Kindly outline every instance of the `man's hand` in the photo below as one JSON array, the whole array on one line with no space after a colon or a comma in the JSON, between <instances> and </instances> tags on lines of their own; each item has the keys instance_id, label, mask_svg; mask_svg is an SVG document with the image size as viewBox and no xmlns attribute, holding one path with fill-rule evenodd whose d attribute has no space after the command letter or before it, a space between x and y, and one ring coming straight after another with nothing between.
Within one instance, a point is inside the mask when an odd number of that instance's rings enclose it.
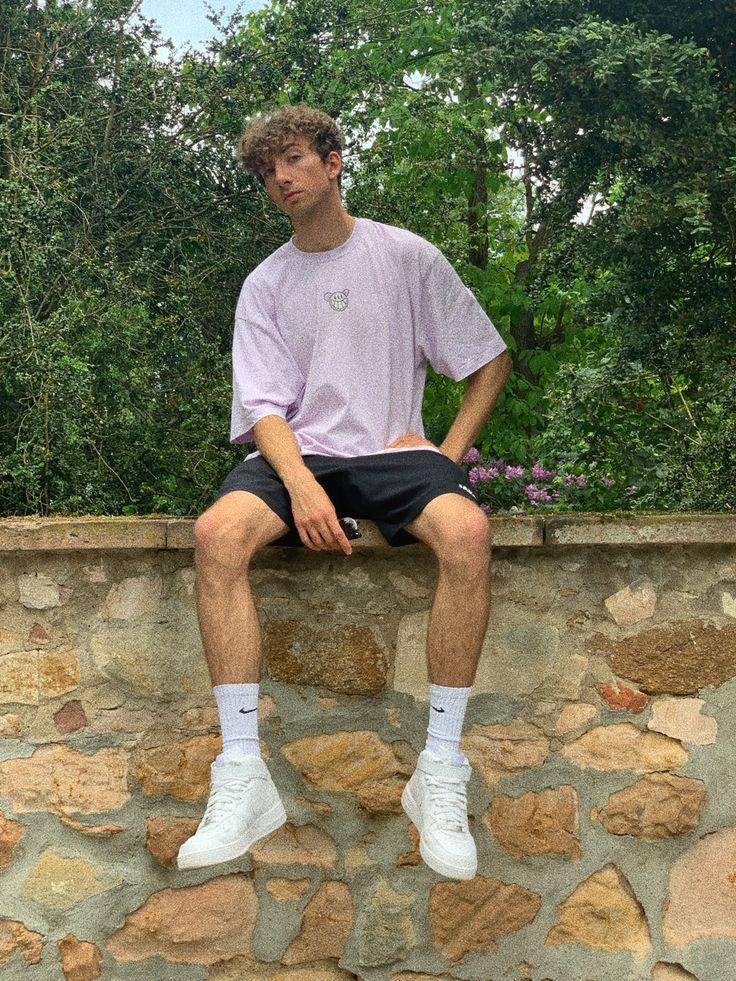
<instances>
[{"instance_id":1,"label":"man's hand","mask_svg":"<svg viewBox=\"0 0 736 981\"><path fill-rule=\"evenodd\" d=\"M288 487L294 519L302 543L308 548L316 550L342 549L346 555L352 554L352 547L339 523L335 509L328 495L312 473L308 471Z\"/></svg>"},{"instance_id":2,"label":"man's hand","mask_svg":"<svg viewBox=\"0 0 736 981\"><path fill-rule=\"evenodd\" d=\"M413 432L409 432L393 441L387 448L396 448L410 446L416 446L425 445L432 446L438 449L435 444L423 437Z\"/></svg>"}]
</instances>

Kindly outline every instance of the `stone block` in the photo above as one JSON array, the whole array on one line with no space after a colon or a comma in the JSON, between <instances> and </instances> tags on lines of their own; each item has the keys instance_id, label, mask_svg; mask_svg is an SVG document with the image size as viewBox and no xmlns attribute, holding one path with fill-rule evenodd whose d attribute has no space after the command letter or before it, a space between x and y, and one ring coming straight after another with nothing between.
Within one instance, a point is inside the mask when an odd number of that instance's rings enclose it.
<instances>
[{"instance_id":1,"label":"stone block","mask_svg":"<svg viewBox=\"0 0 736 981\"><path fill-rule=\"evenodd\" d=\"M258 902L253 883L242 872L213 878L200 885L174 889L170 888L153 893L140 908L126 915L124 926L111 935L106 945L111 955L120 961L138 961L157 956L174 963L207 965L238 956L253 958L253 936L258 914Z\"/></svg>"},{"instance_id":2,"label":"stone block","mask_svg":"<svg viewBox=\"0 0 736 981\"><path fill-rule=\"evenodd\" d=\"M353 928L354 920L354 912L352 896L346 883L334 881L325 881L319 888L305 908L299 934L287 949L282 959L283 965L291 965L331 958L339 959L343 957L347 938Z\"/></svg>"},{"instance_id":3,"label":"stone block","mask_svg":"<svg viewBox=\"0 0 736 981\"><path fill-rule=\"evenodd\" d=\"M29 609L45 609L60 606L62 601L60 587L57 583L44 573L33 573L19 576L18 580L19 596L19 603Z\"/></svg>"},{"instance_id":4,"label":"stone block","mask_svg":"<svg viewBox=\"0 0 736 981\"><path fill-rule=\"evenodd\" d=\"M64 706L54 714L54 723L58 732L63 735L78 731L86 727L88 722L83 706L79 700L72 700L64 704Z\"/></svg>"},{"instance_id":5,"label":"stone block","mask_svg":"<svg viewBox=\"0 0 736 981\"><path fill-rule=\"evenodd\" d=\"M195 613L177 603L173 603L161 610L156 623L140 621L117 626L112 622L103 625L91 638L90 645L97 668L103 676L132 694L160 698L170 701L211 692L211 685L201 645Z\"/></svg>"},{"instance_id":6,"label":"stone block","mask_svg":"<svg viewBox=\"0 0 736 981\"><path fill-rule=\"evenodd\" d=\"M0 810L0 871L4 871L10 867L13 861L13 855L15 847L24 836L26 832L25 827L20 823L7 818Z\"/></svg>"},{"instance_id":7,"label":"stone block","mask_svg":"<svg viewBox=\"0 0 736 981\"><path fill-rule=\"evenodd\" d=\"M653 616L656 608L657 594L650 580L639 580L610 596L603 603L614 621L621 626L630 626Z\"/></svg>"},{"instance_id":8,"label":"stone block","mask_svg":"<svg viewBox=\"0 0 736 981\"><path fill-rule=\"evenodd\" d=\"M643 778L630 786L611 794L605 807L598 811L594 808L591 814L592 819L598 819L610 834L627 835L646 840L657 840L689 833L697 827L706 797L705 784L699 780L681 777L667 773L654 773Z\"/></svg>"},{"instance_id":9,"label":"stone block","mask_svg":"<svg viewBox=\"0 0 736 981\"><path fill-rule=\"evenodd\" d=\"M687 751L676 741L658 733L644 732L628 722L596 727L564 746L559 753L579 767L607 771L627 769L640 773L679 769L689 759Z\"/></svg>"},{"instance_id":10,"label":"stone block","mask_svg":"<svg viewBox=\"0 0 736 981\"><path fill-rule=\"evenodd\" d=\"M326 832L314 825L309 824L300 826L288 822L271 835L255 843L250 850L251 857L256 868L266 865L275 864L292 866L297 865L310 865L327 870L336 870L337 849L334 841Z\"/></svg>"},{"instance_id":11,"label":"stone block","mask_svg":"<svg viewBox=\"0 0 736 981\"><path fill-rule=\"evenodd\" d=\"M727 827L705 835L676 859L671 868L668 886L668 895L663 907L663 936L666 943L678 948L707 937L736 937L736 827Z\"/></svg>"},{"instance_id":12,"label":"stone block","mask_svg":"<svg viewBox=\"0 0 736 981\"><path fill-rule=\"evenodd\" d=\"M9 739L16 738L23 731L23 719L14 713L7 713L0 716L0 737Z\"/></svg>"},{"instance_id":13,"label":"stone block","mask_svg":"<svg viewBox=\"0 0 736 981\"><path fill-rule=\"evenodd\" d=\"M30 651L28 652L0 654L0 702L18 704L39 705L39 651Z\"/></svg>"},{"instance_id":14,"label":"stone block","mask_svg":"<svg viewBox=\"0 0 736 981\"><path fill-rule=\"evenodd\" d=\"M208 976L209 981L361 981L356 974L339 968L335 963L325 960L302 964L292 967L286 967L280 964L258 963L238 957L211 966Z\"/></svg>"},{"instance_id":15,"label":"stone block","mask_svg":"<svg viewBox=\"0 0 736 981\"><path fill-rule=\"evenodd\" d=\"M616 710L625 710L635 714L640 714L647 706L650 700L648 696L626 685L617 679L611 682L600 683L595 688L610 708Z\"/></svg>"},{"instance_id":16,"label":"stone block","mask_svg":"<svg viewBox=\"0 0 736 981\"><path fill-rule=\"evenodd\" d=\"M476 876L473 880L455 883L442 882L432 887L430 894L429 913L433 943L442 955L453 964L460 962L471 951L492 952L498 948L498 940L521 929L534 921L541 908L541 896L519 885L505 883L495 878Z\"/></svg>"},{"instance_id":17,"label":"stone block","mask_svg":"<svg viewBox=\"0 0 736 981\"><path fill-rule=\"evenodd\" d=\"M301 773L310 787L328 790L353 791L377 781L389 779L399 776L409 777L413 768L411 761L399 757L391 746L372 731L345 731L326 735L300 738L282 747L282 752Z\"/></svg>"},{"instance_id":18,"label":"stone block","mask_svg":"<svg viewBox=\"0 0 736 981\"><path fill-rule=\"evenodd\" d=\"M142 749L138 756L137 776L144 793L150 795L168 795L183 800L202 800L208 797L210 785L211 765L221 749L221 739L217 735L199 736L177 743Z\"/></svg>"},{"instance_id":19,"label":"stone block","mask_svg":"<svg viewBox=\"0 0 736 981\"><path fill-rule=\"evenodd\" d=\"M684 969L681 965L662 962L658 962L653 969L651 977L651 981L698 981L695 975Z\"/></svg>"},{"instance_id":20,"label":"stone block","mask_svg":"<svg viewBox=\"0 0 736 981\"><path fill-rule=\"evenodd\" d=\"M116 748L102 749L92 755L86 755L61 744L38 747L29 758L0 761L0 796L8 796L15 812L50 811L58 815L87 814L116 810L130 799L127 783L128 771L128 755L124 750Z\"/></svg>"},{"instance_id":21,"label":"stone block","mask_svg":"<svg viewBox=\"0 0 736 981\"><path fill-rule=\"evenodd\" d=\"M120 880L112 879L107 875L105 869L79 858L68 858L60 855L51 848L47 848L41 855L25 880L22 889L22 894L42 906L53 909L64 910L71 908L84 899L100 894L114 887Z\"/></svg>"},{"instance_id":22,"label":"stone block","mask_svg":"<svg viewBox=\"0 0 736 981\"><path fill-rule=\"evenodd\" d=\"M101 976L100 966L104 956L94 943L81 941L71 933L59 940L57 945L64 975L65 981L93 981Z\"/></svg>"},{"instance_id":23,"label":"stone block","mask_svg":"<svg viewBox=\"0 0 736 981\"><path fill-rule=\"evenodd\" d=\"M146 846L148 850L159 863L165 866L172 866L183 843L196 832L200 819L170 816L161 816L147 819Z\"/></svg>"},{"instance_id":24,"label":"stone block","mask_svg":"<svg viewBox=\"0 0 736 981\"><path fill-rule=\"evenodd\" d=\"M581 943L593 948L610 952L628 950L638 958L644 958L651 949L651 935L644 911L625 877L613 864L609 864L585 880L558 907L559 922L548 934L545 940L546 945Z\"/></svg>"},{"instance_id":25,"label":"stone block","mask_svg":"<svg viewBox=\"0 0 736 981\"><path fill-rule=\"evenodd\" d=\"M268 623L265 628L265 640L264 644L269 675L274 680L297 684L305 684L328 688L333 691L354 694L370 694L381 690L385 685L389 663L388 654L378 636L377 629L370 625L322 623L316 624L301 621L290 620Z\"/></svg>"},{"instance_id":26,"label":"stone block","mask_svg":"<svg viewBox=\"0 0 736 981\"><path fill-rule=\"evenodd\" d=\"M65 694L77 688L80 680L80 668L77 650L62 650L60 651L40 651L38 657L39 688L41 696L51 698Z\"/></svg>"},{"instance_id":27,"label":"stone block","mask_svg":"<svg viewBox=\"0 0 736 981\"><path fill-rule=\"evenodd\" d=\"M732 618L736 618L736 597L729 592L721 592L721 602L722 612L726 615Z\"/></svg>"},{"instance_id":28,"label":"stone block","mask_svg":"<svg viewBox=\"0 0 736 981\"><path fill-rule=\"evenodd\" d=\"M311 881L309 878L296 880L292 879L275 877L266 881L266 888L268 892L277 903L296 903L308 892L311 886Z\"/></svg>"},{"instance_id":29,"label":"stone block","mask_svg":"<svg viewBox=\"0 0 736 981\"><path fill-rule=\"evenodd\" d=\"M28 930L22 922L2 918L0 922L0 966L7 964L14 958L18 951L27 964L35 965L41 962L42 952L45 939L42 934L34 931Z\"/></svg>"},{"instance_id":30,"label":"stone block","mask_svg":"<svg viewBox=\"0 0 736 981\"><path fill-rule=\"evenodd\" d=\"M581 729L598 716L598 710L594 705L573 703L567 705L562 709L555 725L555 735L559 737L564 737Z\"/></svg>"},{"instance_id":31,"label":"stone block","mask_svg":"<svg viewBox=\"0 0 736 981\"><path fill-rule=\"evenodd\" d=\"M162 578L160 574L145 574L137 577L129 577L111 587L106 598L101 614L104 619L113 620L129 620L156 611L160 605L162 590Z\"/></svg>"},{"instance_id":32,"label":"stone block","mask_svg":"<svg viewBox=\"0 0 736 981\"><path fill-rule=\"evenodd\" d=\"M652 713L647 725L650 730L657 731L676 739L695 745L707 745L715 743L718 725L715 719L701 714L705 700L694 698L656 700L652 707Z\"/></svg>"},{"instance_id":33,"label":"stone block","mask_svg":"<svg viewBox=\"0 0 736 981\"><path fill-rule=\"evenodd\" d=\"M727 624L719 628L696 618L652 628L629 637L615 641L596 633L588 642L589 650L606 654L613 672L620 677L636 682L641 690L648 694L670 694L677 695L694 694L704 687L717 686L736 675L736 624Z\"/></svg>"},{"instance_id":34,"label":"stone block","mask_svg":"<svg viewBox=\"0 0 736 981\"><path fill-rule=\"evenodd\" d=\"M509 774L540 766L545 762L550 750L550 743L538 728L520 719L517 719L506 725L472 725L466 730L461 738L461 749L490 786L494 785L503 777Z\"/></svg>"},{"instance_id":35,"label":"stone block","mask_svg":"<svg viewBox=\"0 0 736 981\"><path fill-rule=\"evenodd\" d=\"M515 858L542 854L560 855L577 860L582 856L579 841L575 836L579 830L577 795L575 789L569 785L537 791L532 791L515 798L502 794L495 796L483 817L484 822L496 839L501 848Z\"/></svg>"}]
</instances>

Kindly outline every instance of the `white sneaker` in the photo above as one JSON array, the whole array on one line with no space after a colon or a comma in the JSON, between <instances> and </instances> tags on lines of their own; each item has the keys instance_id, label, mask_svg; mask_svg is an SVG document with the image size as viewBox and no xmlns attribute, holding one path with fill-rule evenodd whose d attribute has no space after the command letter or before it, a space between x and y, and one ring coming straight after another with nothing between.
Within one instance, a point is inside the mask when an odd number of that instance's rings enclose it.
<instances>
[{"instance_id":1,"label":"white sneaker","mask_svg":"<svg viewBox=\"0 0 736 981\"><path fill-rule=\"evenodd\" d=\"M426 864L439 873L451 878L467 880L475 876L477 868L477 855L475 843L469 831L467 813L467 783L471 774L471 767L467 762L460 766L452 765L425 748L419 756L417 768L404 789L401 800L403 808L420 833L420 853Z\"/></svg>"},{"instance_id":2,"label":"white sneaker","mask_svg":"<svg viewBox=\"0 0 736 981\"><path fill-rule=\"evenodd\" d=\"M242 855L258 840L280 827L286 820L286 813L270 774L261 757L236 757L218 766L213 763L211 769L211 790L206 810L195 834L182 845L178 853L177 864L179 869L191 869L229 861Z\"/></svg>"}]
</instances>

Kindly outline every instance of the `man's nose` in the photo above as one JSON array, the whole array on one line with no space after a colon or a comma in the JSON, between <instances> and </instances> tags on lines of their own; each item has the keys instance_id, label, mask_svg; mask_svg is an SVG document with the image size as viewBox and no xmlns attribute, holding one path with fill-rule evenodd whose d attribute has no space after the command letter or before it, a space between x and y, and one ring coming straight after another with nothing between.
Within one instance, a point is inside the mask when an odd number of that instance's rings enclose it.
<instances>
[{"instance_id":1,"label":"man's nose","mask_svg":"<svg viewBox=\"0 0 736 981\"><path fill-rule=\"evenodd\" d=\"M279 184L290 181L289 169L287 165L277 161L274 165L274 170L276 179Z\"/></svg>"}]
</instances>

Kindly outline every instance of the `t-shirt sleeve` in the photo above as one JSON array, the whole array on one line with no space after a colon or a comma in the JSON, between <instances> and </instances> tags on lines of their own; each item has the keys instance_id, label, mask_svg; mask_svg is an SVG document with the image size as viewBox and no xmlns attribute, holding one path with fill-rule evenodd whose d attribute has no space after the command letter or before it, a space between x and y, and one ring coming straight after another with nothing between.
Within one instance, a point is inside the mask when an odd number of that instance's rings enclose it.
<instances>
[{"instance_id":1,"label":"t-shirt sleeve","mask_svg":"<svg viewBox=\"0 0 736 981\"><path fill-rule=\"evenodd\" d=\"M236 308L232 355L233 385L230 437L232 443L239 444L253 441L253 427L258 420L268 415L277 415L287 420L295 413L304 390L304 383L297 365L278 329L267 293L246 278Z\"/></svg>"},{"instance_id":2,"label":"t-shirt sleeve","mask_svg":"<svg viewBox=\"0 0 736 981\"><path fill-rule=\"evenodd\" d=\"M470 289L464 284L451 264L441 252L433 249L434 256L421 282L417 335L419 348L434 370L456 381L462 380L506 350L506 344Z\"/></svg>"}]
</instances>

